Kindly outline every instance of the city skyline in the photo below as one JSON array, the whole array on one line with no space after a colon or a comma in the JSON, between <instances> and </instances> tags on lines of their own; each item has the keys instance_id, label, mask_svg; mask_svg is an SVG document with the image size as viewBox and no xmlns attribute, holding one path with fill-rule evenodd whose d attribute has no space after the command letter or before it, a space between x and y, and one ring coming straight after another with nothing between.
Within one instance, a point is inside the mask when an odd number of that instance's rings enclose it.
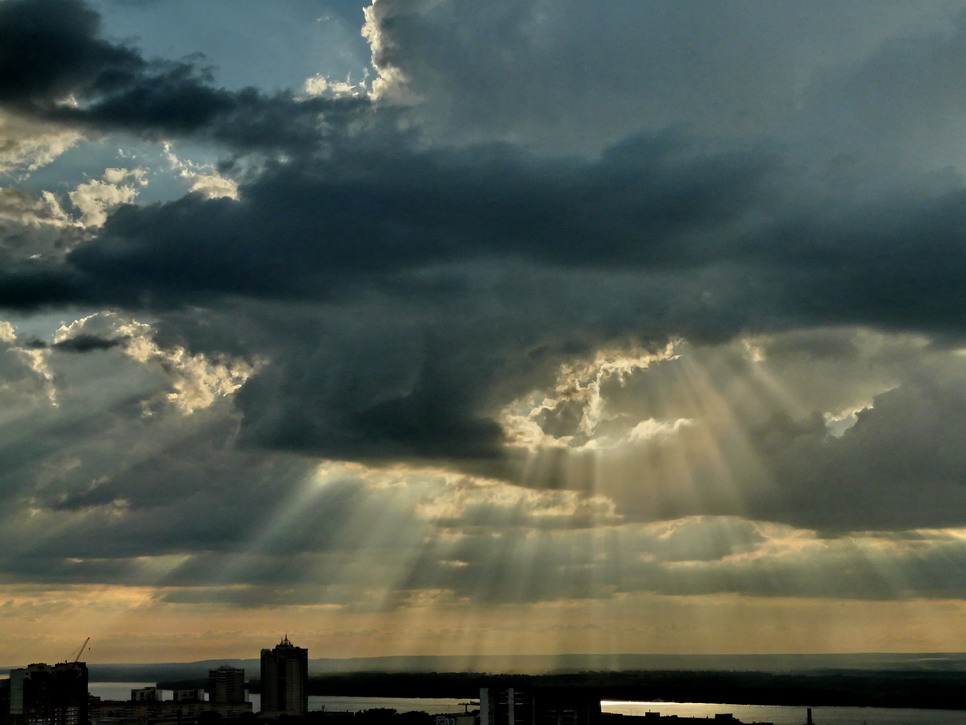
<instances>
[{"instance_id":1,"label":"city skyline","mask_svg":"<svg viewBox=\"0 0 966 725\"><path fill-rule=\"evenodd\" d=\"M287 634L318 658L454 655L470 663L483 656L655 653L953 652L966 650L966 202L963 71L966 66L966 0L904 1L509 0L0 0L0 662L62 661L89 635L91 662L181 662L246 656Z\"/></svg>"}]
</instances>

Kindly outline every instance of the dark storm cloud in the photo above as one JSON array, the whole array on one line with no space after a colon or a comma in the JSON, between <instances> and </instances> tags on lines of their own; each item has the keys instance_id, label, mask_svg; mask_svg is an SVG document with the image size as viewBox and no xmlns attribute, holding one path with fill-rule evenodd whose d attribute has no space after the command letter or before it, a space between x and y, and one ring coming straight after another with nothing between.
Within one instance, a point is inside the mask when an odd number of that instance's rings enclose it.
<instances>
[{"instance_id":1,"label":"dark storm cloud","mask_svg":"<svg viewBox=\"0 0 966 725\"><path fill-rule=\"evenodd\" d=\"M860 163L885 160L898 167L921 167L924 163L934 168L943 168L959 155L955 140L960 134L966 111L963 80L959 71L966 59L966 11L960 6L943 32L913 32L886 39L864 58L843 68L827 68L819 71L803 95L801 115L794 122L797 131L812 138L820 145L830 144Z\"/></svg>"},{"instance_id":2,"label":"dark storm cloud","mask_svg":"<svg viewBox=\"0 0 966 725\"><path fill-rule=\"evenodd\" d=\"M243 149L312 148L320 142L319 123L325 114L340 118L353 113L363 101L294 100L283 92L268 96L252 88L230 91L213 86L211 72L192 61L148 61L132 48L108 42L101 34L99 15L79 0L6 0L0 4L0 105L12 111L41 119L103 131L123 131L155 138L170 136L198 136Z\"/></svg>"},{"instance_id":3,"label":"dark storm cloud","mask_svg":"<svg viewBox=\"0 0 966 725\"><path fill-rule=\"evenodd\" d=\"M65 430L38 430L33 437L40 440L24 446L30 450L29 460L20 461L4 447L3 455L16 467L0 479L0 487L7 499L0 512L4 524L0 541L8 559L28 558L109 560L200 551L217 552L233 551L258 537L264 527L313 472L312 462L288 456L268 457L260 454L240 453L225 447L232 423L203 415L181 424L191 438L155 421L147 433L160 439L158 446L146 448L139 442L145 431L124 430L138 425L128 418L124 427L98 421L75 458L43 449L60 443L71 434ZM322 549L338 546L337 538L319 536L313 515L340 513L345 521L354 501L351 487L335 486L305 507L305 515L264 547L269 551L293 553L305 548ZM124 467L118 468L116 449L106 450L99 440L139 450ZM25 490L14 481L39 477L47 482L41 489ZM25 517L21 508L27 502L41 516ZM98 530L98 536L81 535L82 530ZM43 453L46 465L33 462ZM61 524L44 526L40 519ZM117 411L102 418L118 418Z\"/></svg>"},{"instance_id":4,"label":"dark storm cloud","mask_svg":"<svg viewBox=\"0 0 966 725\"><path fill-rule=\"evenodd\" d=\"M963 232L966 215L966 193L958 176L940 174L912 179L901 189L883 192L873 201L851 202L847 197L827 198L821 208L797 211L769 230L770 243L757 247L758 259L777 273L774 283L785 289L781 302L789 317L803 323L855 323L927 332L961 334L962 300L957 291L961 285L960 268L966 260L966 237Z\"/></svg>"},{"instance_id":5,"label":"dark storm cloud","mask_svg":"<svg viewBox=\"0 0 966 725\"><path fill-rule=\"evenodd\" d=\"M485 147L462 152L418 151L407 147L364 152L348 148L330 158L274 165L241 190L241 201L190 196L162 205L123 208L113 214L96 241L77 248L68 259L62 286L89 281L86 296L136 305L139 299L174 304L215 296L306 298L338 297L355 284L370 284L425 266L499 258L566 267L663 269L702 266L720 254L728 255L729 232L770 196L765 188L778 172L779 161L765 150L733 152L702 148L695 140L666 135L628 140L594 162L546 160L509 147ZM3 301L10 305L30 303L14 290Z\"/></svg>"},{"instance_id":6,"label":"dark storm cloud","mask_svg":"<svg viewBox=\"0 0 966 725\"><path fill-rule=\"evenodd\" d=\"M837 197L834 186L817 192L819 178L797 179L773 152L761 150L727 152L686 137L661 135L628 141L591 162L548 160L506 147L482 147L453 154L404 148L273 165L241 189L240 201L189 196L168 204L123 208L111 216L97 238L76 248L62 265L26 261L1 293L8 306L70 301L163 311L186 326L178 333L204 349L206 337L232 338L236 333L194 328L178 310L190 305L231 306L246 317L250 351L274 360L241 393L247 440L339 458L492 458L500 453L501 431L489 417L503 394L520 395L537 374L566 359L566 351L627 337L658 343L672 335L719 342L737 334L807 326L857 324L962 337L966 308L959 292L959 269L966 253L960 230L966 200L955 179L932 180L914 193L896 191L864 204ZM291 319L258 319L265 303ZM237 319L225 314L218 323L236 327Z\"/></svg>"},{"instance_id":7,"label":"dark storm cloud","mask_svg":"<svg viewBox=\"0 0 966 725\"><path fill-rule=\"evenodd\" d=\"M126 81L143 69L145 63L133 50L109 44L98 37L100 18L92 9L75 0L8 0L0 5L0 97L4 102L45 107L77 90L92 91L98 88L110 89L114 85Z\"/></svg>"},{"instance_id":8,"label":"dark storm cloud","mask_svg":"<svg viewBox=\"0 0 966 725\"><path fill-rule=\"evenodd\" d=\"M817 136L837 146L846 138L875 141L880 124L890 126L897 105L904 118L958 105L958 93L938 86L957 83L956 43L945 52L934 52L946 40L935 33L948 30L952 4L912 3L893 0L851 0L845 3L802 3L790 0L761 3L705 3L698 0L648 0L636 3L524 0L484 5L457 1L379 0L370 10L369 32L374 35L374 64L385 71L389 96L417 96L419 119L436 133L458 140L512 140L553 150L563 147L593 152L632 132L682 126L700 134L731 137L779 134L799 144ZM813 98L811 91L817 77L830 82L810 116L792 139L787 124L798 124L803 97ZM849 71L890 41L875 68L852 81ZM893 75L898 70L903 91L893 92ZM935 131L934 123L920 124L922 136ZM862 105L872 113L846 111Z\"/></svg>"},{"instance_id":9,"label":"dark storm cloud","mask_svg":"<svg viewBox=\"0 0 966 725\"><path fill-rule=\"evenodd\" d=\"M499 459L503 433L490 416L578 350L629 337L657 344L673 334L717 342L738 334L816 325L860 324L962 337L965 306L959 291L959 262L966 254L959 225L966 201L954 178L935 180L918 190L857 204L797 181L772 153L701 150L692 139L661 135L627 142L594 161L549 161L504 147L468 150L454 156L408 149L273 166L242 188L240 201L189 196L168 204L124 208L112 215L97 238L76 248L62 265L28 259L10 271L2 293L8 306L63 303L119 305L162 312L162 330L195 349L263 355L273 360L240 393L246 441L337 458ZM191 304L212 307L203 325L194 325Z\"/></svg>"},{"instance_id":10,"label":"dark storm cloud","mask_svg":"<svg viewBox=\"0 0 966 725\"><path fill-rule=\"evenodd\" d=\"M966 407L962 376L933 371L934 378L928 374L909 375L895 388L876 397L872 408L859 412L857 423L840 438L831 440L820 416L799 420L777 415L751 435L781 486L774 497L760 498L751 505L756 515L829 531L863 528L874 530L961 526L966 505L966 489L963 474L966 469L966 456L963 452L959 422Z\"/></svg>"},{"instance_id":11,"label":"dark storm cloud","mask_svg":"<svg viewBox=\"0 0 966 725\"><path fill-rule=\"evenodd\" d=\"M51 348L58 351L70 353L83 353L107 350L117 347L125 342L125 338L105 338L95 335L82 334L58 342L51 345L41 340L36 339L25 342L24 347L28 349L39 350Z\"/></svg>"},{"instance_id":12,"label":"dark storm cloud","mask_svg":"<svg viewBox=\"0 0 966 725\"><path fill-rule=\"evenodd\" d=\"M80 334L53 344L51 347L56 350L71 353L82 353L107 350L117 347L125 342L125 338L105 338L94 335Z\"/></svg>"},{"instance_id":13,"label":"dark storm cloud","mask_svg":"<svg viewBox=\"0 0 966 725\"><path fill-rule=\"evenodd\" d=\"M673 135L629 140L594 162L546 160L509 147L486 147L459 152L344 148L331 158L273 165L241 190L240 201L189 196L169 204L123 208L111 216L98 238L76 248L62 265L27 260L0 293L9 307L72 302L156 309L218 303L235 298L336 302L377 294L377 301L343 321L321 314L317 328L280 337L286 325L274 319L265 351L276 361L243 391L241 404L253 412L244 425L249 441L336 457L497 458L503 434L486 409L492 386L505 374L511 357L543 349L529 365L548 370L564 351L588 347L612 334L668 335L667 313L653 317L676 284L652 280L639 292L629 279L623 292L613 276L630 267L665 274L702 267L704 256L728 241L711 233L721 226L736 226L753 211L777 162L768 151L719 151ZM638 323L628 328L628 310L651 308L646 332ZM517 321L498 321L508 304L524 312ZM476 279L486 264L502 292ZM312 328L313 322L300 307L291 326ZM554 323L553 309L573 308L576 317ZM711 330L721 318L698 316L693 326ZM562 271L585 268L590 276L565 278ZM683 320L682 303L671 300ZM459 307L460 319L445 319ZM601 298L586 305L587 294Z\"/></svg>"},{"instance_id":14,"label":"dark storm cloud","mask_svg":"<svg viewBox=\"0 0 966 725\"><path fill-rule=\"evenodd\" d=\"M406 296L456 293L418 278L422 271L446 265L472 275L471 265L494 263L518 268L637 272L642 287L666 286L667 295L651 313L665 319L663 333L729 337L756 318L759 330L807 325L860 324L960 335L963 309L957 268L966 251L961 232L966 200L959 178L925 176L869 200L844 197L834 178L796 174L773 152L760 148L731 151L690 138L663 134L624 142L593 161L549 160L507 147L480 147L457 153L399 148L359 153L347 149L328 158L273 165L241 189L241 201L190 196L166 204L123 208L112 215L96 240L75 248L63 265L29 259L7 270L0 301L10 308L69 302L164 308L236 297L331 301L372 288ZM691 296L700 284L706 313L686 322L666 313L695 306Z\"/></svg>"},{"instance_id":15,"label":"dark storm cloud","mask_svg":"<svg viewBox=\"0 0 966 725\"><path fill-rule=\"evenodd\" d=\"M542 268L637 270L641 286L668 285L671 295L651 311L664 335L695 334L726 339L756 319L760 330L806 324L866 324L958 334L963 311L955 271L964 248L959 231L964 204L961 180L921 177L898 189L869 187L856 196L854 180L838 178L817 164L810 171L768 144L731 145L668 132L638 136L613 145L595 160L538 157L508 145L422 151L382 128L343 140L321 157L310 152L297 161L272 165L242 188L240 202L191 196L167 204L119 209L95 241L76 248L65 266L31 260L6 269L1 302L10 307L72 303L164 307L211 302L220 297L334 300L376 285L398 293L447 294L405 274L441 265L470 265L485 261ZM109 44L98 36L96 15L77 2L8 0L0 6L0 23L19 44L32 27L34 50L56 46L33 85L14 42L0 96L40 112L77 113L97 125L220 134L226 127L239 144L291 144L305 152L315 149L321 133L314 124L293 129L290 119L314 118L320 109L247 91L222 92L189 63L155 67L124 47ZM98 96L80 109L53 107L53 99L69 90ZM688 323L680 310L693 310L694 275L702 274L704 313ZM259 103L274 109L263 124ZM596 296L608 294L606 278ZM629 318L626 333L639 333Z\"/></svg>"},{"instance_id":16,"label":"dark storm cloud","mask_svg":"<svg viewBox=\"0 0 966 725\"><path fill-rule=\"evenodd\" d=\"M6 263L6 269L0 271L0 286L3 298L2 305L9 309L31 309L42 305L71 304L80 301L85 295L83 281L71 271L46 262L36 262L32 261Z\"/></svg>"}]
</instances>

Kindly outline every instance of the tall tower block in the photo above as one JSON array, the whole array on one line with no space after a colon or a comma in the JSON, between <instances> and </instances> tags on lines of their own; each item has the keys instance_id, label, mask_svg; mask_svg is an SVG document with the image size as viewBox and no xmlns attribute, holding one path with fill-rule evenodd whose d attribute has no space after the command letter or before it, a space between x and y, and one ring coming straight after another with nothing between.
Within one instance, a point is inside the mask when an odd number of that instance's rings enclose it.
<instances>
[{"instance_id":1,"label":"tall tower block","mask_svg":"<svg viewBox=\"0 0 966 725\"><path fill-rule=\"evenodd\" d=\"M270 717L277 717L283 714L296 716L305 715L307 711L307 667L308 649L294 646L286 635L279 644L271 650L261 649L261 706L263 715Z\"/></svg>"}]
</instances>

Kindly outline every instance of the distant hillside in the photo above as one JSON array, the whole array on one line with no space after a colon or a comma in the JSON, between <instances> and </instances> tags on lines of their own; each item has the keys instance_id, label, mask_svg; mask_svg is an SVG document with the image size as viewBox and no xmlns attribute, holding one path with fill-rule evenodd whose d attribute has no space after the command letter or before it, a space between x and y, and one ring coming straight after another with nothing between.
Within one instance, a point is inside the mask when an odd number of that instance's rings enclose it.
<instances>
[{"instance_id":1,"label":"distant hillside","mask_svg":"<svg viewBox=\"0 0 966 725\"><path fill-rule=\"evenodd\" d=\"M310 674L331 674L361 672L464 672L538 674L557 672L646 670L796 672L834 669L941 672L966 672L966 653L935 653L915 654L870 653L866 654L802 655L575 655L553 656L538 655L508 656L410 656L338 659L322 658L309 660ZM259 659L218 659L187 663L119 664L89 663L91 682L152 682L162 680L187 680L206 677L209 669L225 664L244 668L248 677L258 677Z\"/></svg>"}]
</instances>

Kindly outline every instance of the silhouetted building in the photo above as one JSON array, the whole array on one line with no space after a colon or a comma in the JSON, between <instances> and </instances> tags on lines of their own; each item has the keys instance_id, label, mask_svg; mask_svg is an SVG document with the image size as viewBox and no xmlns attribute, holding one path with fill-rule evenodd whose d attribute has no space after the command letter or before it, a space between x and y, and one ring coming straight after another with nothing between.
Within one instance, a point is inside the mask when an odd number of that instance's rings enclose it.
<instances>
[{"instance_id":1,"label":"silhouetted building","mask_svg":"<svg viewBox=\"0 0 966 725\"><path fill-rule=\"evenodd\" d=\"M144 702L95 700L91 706L91 725L195 725L206 720L216 722L220 719L231 720L252 713L251 702L228 704L214 704L202 701L178 701Z\"/></svg>"},{"instance_id":2,"label":"silhouetted building","mask_svg":"<svg viewBox=\"0 0 966 725\"><path fill-rule=\"evenodd\" d=\"M216 669L209 670L208 684L209 702L221 704L235 704L245 702L244 669L224 665Z\"/></svg>"},{"instance_id":3,"label":"silhouetted building","mask_svg":"<svg viewBox=\"0 0 966 725\"><path fill-rule=\"evenodd\" d=\"M9 722L10 710L10 679L0 680L0 725L5 725Z\"/></svg>"},{"instance_id":4,"label":"silhouetted building","mask_svg":"<svg viewBox=\"0 0 966 725\"><path fill-rule=\"evenodd\" d=\"M597 722L601 713L599 698L584 696L568 691L543 688L533 690L516 688L480 688L480 725L589 725Z\"/></svg>"},{"instance_id":5,"label":"silhouetted building","mask_svg":"<svg viewBox=\"0 0 966 725\"><path fill-rule=\"evenodd\" d=\"M485 687L480 689L480 725L534 725L534 703L531 691L518 688L489 688Z\"/></svg>"},{"instance_id":6,"label":"silhouetted building","mask_svg":"<svg viewBox=\"0 0 966 725\"><path fill-rule=\"evenodd\" d=\"M307 695L308 650L293 645L286 636L274 649L261 649L261 705L263 716L276 717L283 714L298 716L306 714L308 710Z\"/></svg>"},{"instance_id":7,"label":"silhouetted building","mask_svg":"<svg viewBox=\"0 0 966 725\"><path fill-rule=\"evenodd\" d=\"M25 668L10 670L10 690L9 711L11 725L88 725L88 672L85 662L65 662L52 666L40 663L32 664Z\"/></svg>"},{"instance_id":8,"label":"silhouetted building","mask_svg":"<svg viewBox=\"0 0 966 725\"><path fill-rule=\"evenodd\" d=\"M191 689L179 689L173 690L173 702L203 702L205 699L205 690L200 688L193 688Z\"/></svg>"},{"instance_id":9,"label":"silhouetted building","mask_svg":"<svg viewBox=\"0 0 966 725\"><path fill-rule=\"evenodd\" d=\"M136 702L158 702L162 701L162 691L155 687L131 689L131 701Z\"/></svg>"},{"instance_id":10,"label":"silhouetted building","mask_svg":"<svg viewBox=\"0 0 966 725\"><path fill-rule=\"evenodd\" d=\"M625 715L613 713L602 713L598 721L599 725L660 725L664 723L671 725L707 725L711 723L727 725L745 725L742 721L738 720L733 713L717 713L711 718L704 716L663 715L657 711L649 711L641 715ZM774 723L757 721L749 725L774 725Z\"/></svg>"},{"instance_id":11,"label":"silhouetted building","mask_svg":"<svg viewBox=\"0 0 966 725\"><path fill-rule=\"evenodd\" d=\"M437 714L434 719L434 725L476 725L478 712L465 712L463 713L441 714Z\"/></svg>"}]
</instances>

